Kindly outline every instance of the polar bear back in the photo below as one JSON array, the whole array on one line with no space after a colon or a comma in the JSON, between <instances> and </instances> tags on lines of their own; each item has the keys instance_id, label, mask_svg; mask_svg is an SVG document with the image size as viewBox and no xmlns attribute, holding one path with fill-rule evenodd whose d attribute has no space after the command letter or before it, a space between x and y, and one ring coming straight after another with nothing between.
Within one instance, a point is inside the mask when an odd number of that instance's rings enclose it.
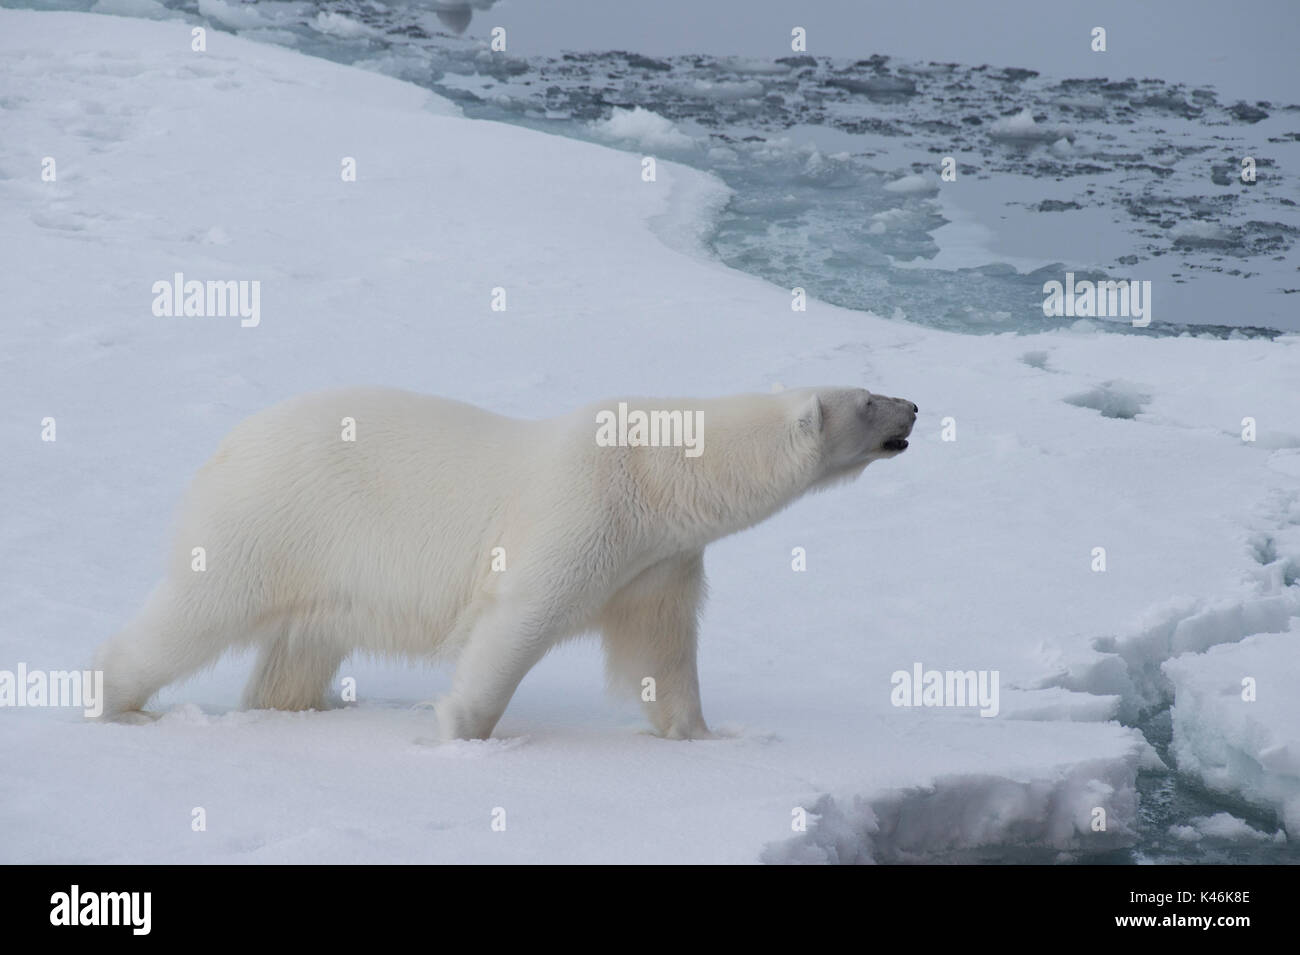
<instances>
[{"instance_id":1,"label":"polar bear back","mask_svg":"<svg viewBox=\"0 0 1300 955\"><path fill-rule=\"evenodd\" d=\"M387 389L322 392L287 401L250 417L233 429L196 477L181 509L171 562L172 577L190 578L193 547L205 548L207 567L195 589L208 599L244 603L245 616L282 608L318 609L323 616L363 610L370 615L390 613L406 618L411 640L423 644L449 632L491 571L492 549L502 547L507 556L520 533L508 520L522 491L545 478L554 454L540 454L556 433L544 423L508 419L459 402ZM345 440L345 419L354 425L354 440ZM382 605L365 608L354 606L372 600Z\"/></svg>"}]
</instances>

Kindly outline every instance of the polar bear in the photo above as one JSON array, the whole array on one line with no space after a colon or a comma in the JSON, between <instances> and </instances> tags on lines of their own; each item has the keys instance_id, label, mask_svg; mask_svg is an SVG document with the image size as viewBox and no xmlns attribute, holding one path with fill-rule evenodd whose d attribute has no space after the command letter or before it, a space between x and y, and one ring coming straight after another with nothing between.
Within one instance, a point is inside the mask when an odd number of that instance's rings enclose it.
<instances>
[{"instance_id":1,"label":"polar bear","mask_svg":"<svg viewBox=\"0 0 1300 955\"><path fill-rule=\"evenodd\" d=\"M705 399L615 398L548 421L514 420L454 401L384 388L315 393L271 407L238 424L196 476L180 511L165 577L136 619L99 649L96 664L105 674L105 717L137 721L157 690L217 660L227 649L256 646L259 655L243 701L246 708L323 709L335 672L351 652L455 658L453 687L435 706L442 738L488 738L524 675L557 642L592 630L601 632L611 684L639 691L646 676L655 679L655 701L644 704L655 731L668 738L706 738L696 665L697 617L705 588L702 553L707 544L764 520L808 491L855 477L871 462L901 454L915 421L917 405L857 388L819 388Z\"/></svg>"}]
</instances>

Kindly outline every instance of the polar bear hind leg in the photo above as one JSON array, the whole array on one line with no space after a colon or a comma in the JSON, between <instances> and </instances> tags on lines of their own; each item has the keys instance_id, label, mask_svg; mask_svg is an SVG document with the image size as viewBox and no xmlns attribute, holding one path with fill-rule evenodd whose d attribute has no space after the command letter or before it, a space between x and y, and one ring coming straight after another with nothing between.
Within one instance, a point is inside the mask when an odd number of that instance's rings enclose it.
<instances>
[{"instance_id":1,"label":"polar bear hind leg","mask_svg":"<svg viewBox=\"0 0 1300 955\"><path fill-rule=\"evenodd\" d=\"M329 691L335 675L349 652L320 633L313 633L303 621L290 619L282 622L268 640L262 643L252 674L244 692L242 703L244 709L319 710L328 708Z\"/></svg>"},{"instance_id":2,"label":"polar bear hind leg","mask_svg":"<svg viewBox=\"0 0 1300 955\"><path fill-rule=\"evenodd\" d=\"M148 717L142 709L159 689L214 663L230 646L237 631L224 621L204 621L201 615L188 608L169 584L164 583L153 592L137 617L98 651L93 667L104 672L104 696L103 719L143 723Z\"/></svg>"}]
</instances>

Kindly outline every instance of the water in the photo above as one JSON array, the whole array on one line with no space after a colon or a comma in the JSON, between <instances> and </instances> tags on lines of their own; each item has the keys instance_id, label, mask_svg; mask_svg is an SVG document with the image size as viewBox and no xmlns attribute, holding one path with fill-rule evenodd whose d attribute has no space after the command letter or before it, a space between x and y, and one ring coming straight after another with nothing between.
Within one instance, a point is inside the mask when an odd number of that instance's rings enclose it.
<instances>
[{"instance_id":1,"label":"water","mask_svg":"<svg viewBox=\"0 0 1300 955\"><path fill-rule=\"evenodd\" d=\"M735 191L710 240L714 253L734 267L840 305L959 332L1036 331L1074 321L1043 316L1043 284L1073 270L1077 278L1129 278L1153 282L1153 321L1143 330L1121 321L1098 322L1115 333L1154 335L1275 336L1279 330L1300 331L1299 205L1294 173L1300 168L1300 104L1221 98L1213 88L1160 80L1050 77L1028 70L886 57L651 55L612 51L521 56L485 52L482 17L494 0L419 4L357 0L232 3L200 0L166 0L155 9L343 63L360 65L424 86L458 102L469 117L498 120L653 154L714 172ZM1139 773L1141 843L1132 849L1084 858L1080 862L1297 862L1300 850L1270 841L1184 841L1170 831L1191 818L1229 812L1266 834L1279 828L1271 814L1205 790L1175 771ZM1137 725L1171 768L1168 707L1146 714ZM959 862L1051 861L1052 853L969 853ZM0 0L4 6L86 10L95 0ZM1242 156L1254 157L1260 181L1244 184L1239 174ZM663 118L657 124L637 114L611 125L611 114L641 108ZM946 183L938 175L944 156L954 157L958 178ZM558 35L574 22L557 3ZM890 185L916 175L915 190Z\"/></svg>"},{"instance_id":2,"label":"water","mask_svg":"<svg viewBox=\"0 0 1300 955\"><path fill-rule=\"evenodd\" d=\"M712 235L712 250L727 264L835 304L959 332L1031 332L1073 323L1076 318L1043 316L1044 283L1066 277L1146 281L1152 284L1151 327L1135 329L1127 318L1095 320L1107 329L1132 334L1276 335L1279 330L1300 331L1300 190L1300 104L1221 99L1214 89L1153 79L1052 78L1024 68L895 60L880 54L851 59L690 55L655 57L625 51L521 56L484 49L494 3L258 2L163 0L169 10L198 17L200 5L216 27L416 82L458 102L468 116L505 121L682 161L714 172L736 192ZM614 111L641 107L667 119L665 136L632 124L621 132L605 122ZM7 5L86 10L93 0L0 0ZM907 174L924 177L916 192L890 190ZM1254 158L1258 181L1241 182L1241 161ZM940 180L943 157L953 158L956 181ZM558 3L557 16L578 13Z\"/></svg>"},{"instance_id":3,"label":"water","mask_svg":"<svg viewBox=\"0 0 1300 955\"><path fill-rule=\"evenodd\" d=\"M1140 844L1122 855L1135 862L1155 863L1256 864L1300 864L1300 847L1296 841L1202 839L1191 843L1170 832L1172 828L1186 824L1187 820L1226 812L1242 820L1262 834L1276 834L1282 825L1274 813L1206 789L1194 779L1178 774L1171 749L1172 731L1168 705L1147 714L1137 725L1172 771L1166 772L1145 771L1138 774Z\"/></svg>"}]
</instances>

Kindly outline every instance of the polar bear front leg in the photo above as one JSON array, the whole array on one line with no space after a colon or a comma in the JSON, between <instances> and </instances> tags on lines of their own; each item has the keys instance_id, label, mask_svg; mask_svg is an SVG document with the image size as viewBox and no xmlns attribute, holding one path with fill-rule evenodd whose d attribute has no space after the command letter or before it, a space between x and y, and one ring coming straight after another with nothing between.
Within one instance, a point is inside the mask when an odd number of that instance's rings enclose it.
<instances>
[{"instance_id":1,"label":"polar bear front leg","mask_svg":"<svg viewBox=\"0 0 1300 955\"><path fill-rule=\"evenodd\" d=\"M550 648L555 630L544 622L544 613L512 601L505 601L488 608L474 626L458 660L451 691L434 706L443 740L489 738L522 679Z\"/></svg>"},{"instance_id":2,"label":"polar bear front leg","mask_svg":"<svg viewBox=\"0 0 1300 955\"><path fill-rule=\"evenodd\" d=\"M637 693L654 728L660 735L672 739L696 739L712 737L703 718L697 671L698 614L705 592L702 551L662 560L640 574L608 601L600 616L610 683L624 691Z\"/></svg>"}]
</instances>

